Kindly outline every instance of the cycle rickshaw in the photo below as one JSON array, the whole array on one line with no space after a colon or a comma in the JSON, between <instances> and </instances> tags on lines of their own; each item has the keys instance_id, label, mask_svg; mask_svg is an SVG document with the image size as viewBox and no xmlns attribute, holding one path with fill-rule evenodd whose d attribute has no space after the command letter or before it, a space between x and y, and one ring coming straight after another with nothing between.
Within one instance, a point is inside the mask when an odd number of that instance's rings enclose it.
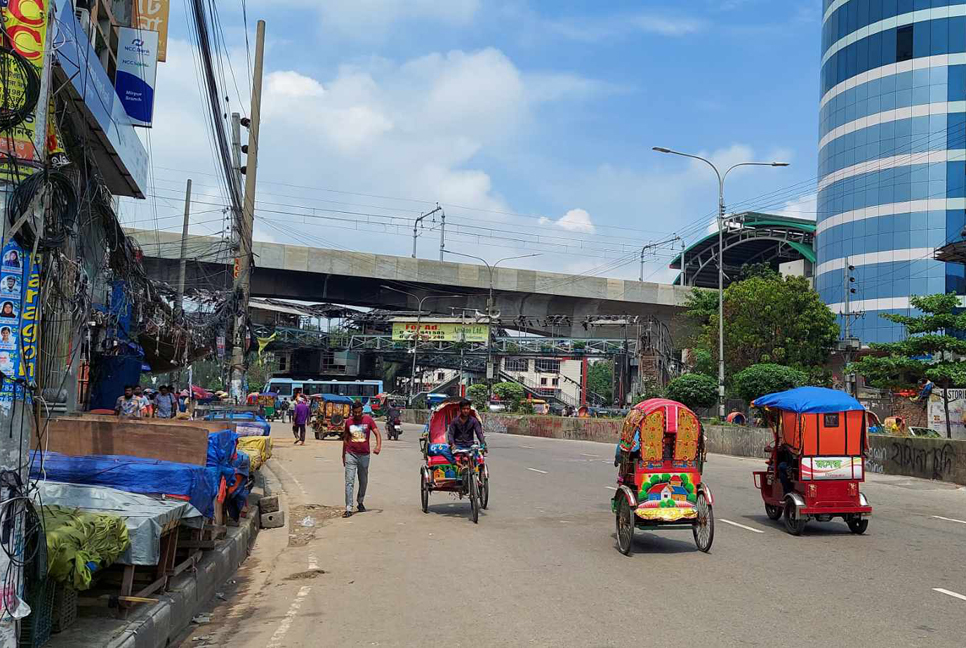
<instances>
[{"instance_id":1,"label":"cycle rickshaw","mask_svg":"<svg viewBox=\"0 0 966 648\"><path fill-rule=\"evenodd\" d=\"M420 436L420 444L425 459L420 471L421 505L424 513L428 513L429 496L432 491L457 493L460 499L466 497L470 500L472 521L478 524L479 510L488 508L489 492L488 470L480 447L474 444L469 450L461 450L451 453L446 436L449 424L460 415L459 400L450 400L437 405L432 412L427 431ZM480 418L474 408L472 416Z\"/></svg>"},{"instance_id":2,"label":"cycle rickshaw","mask_svg":"<svg viewBox=\"0 0 966 648\"><path fill-rule=\"evenodd\" d=\"M622 554L629 555L633 552L634 529L677 528L691 529L697 548L704 553L710 551L714 537L713 495L702 479L702 471L706 456L703 429L697 416L683 404L665 399L651 399L636 405L624 419L616 460L619 470L616 492L611 504L616 518L618 547Z\"/></svg>"}]
</instances>

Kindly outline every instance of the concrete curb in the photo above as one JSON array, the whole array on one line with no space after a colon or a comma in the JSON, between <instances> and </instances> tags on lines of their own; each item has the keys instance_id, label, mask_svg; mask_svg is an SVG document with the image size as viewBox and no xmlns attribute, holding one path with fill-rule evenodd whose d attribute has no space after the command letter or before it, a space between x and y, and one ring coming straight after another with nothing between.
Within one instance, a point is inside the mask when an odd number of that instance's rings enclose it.
<instances>
[{"instance_id":1,"label":"concrete curb","mask_svg":"<svg viewBox=\"0 0 966 648\"><path fill-rule=\"evenodd\" d=\"M156 604L135 608L127 620L90 619L78 622L73 628L52 637L48 645L52 648L84 646L97 646L107 648L166 648L187 629L197 611L211 600L247 558L259 533L257 501L265 491L265 478L259 472L249 500L249 517L241 518L237 527L229 527L226 539L220 546L204 553L195 570L189 570L171 581L168 591L159 596Z\"/></svg>"}]
</instances>

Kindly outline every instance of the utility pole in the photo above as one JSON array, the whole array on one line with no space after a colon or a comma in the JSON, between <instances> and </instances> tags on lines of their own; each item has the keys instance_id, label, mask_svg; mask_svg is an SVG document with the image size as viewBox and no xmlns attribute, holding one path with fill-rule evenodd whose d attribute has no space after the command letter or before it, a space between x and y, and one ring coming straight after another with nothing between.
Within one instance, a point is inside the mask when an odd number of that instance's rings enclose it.
<instances>
[{"instance_id":1,"label":"utility pole","mask_svg":"<svg viewBox=\"0 0 966 648\"><path fill-rule=\"evenodd\" d=\"M251 286L251 273L253 265L252 246L257 168L257 158L259 146L260 108L262 86L265 31L265 21L261 20L257 22L256 41L256 51L253 76L247 163L245 171L245 188L239 245L233 288L234 297L237 301L233 348L231 359L231 374L230 393L236 403L241 402L244 396L243 392L246 375L245 356L248 338L248 308Z\"/></svg>"},{"instance_id":2,"label":"utility pole","mask_svg":"<svg viewBox=\"0 0 966 648\"><path fill-rule=\"evenodd\" d=\"M242 146L241 141L241 118L239 113L235 112L231 116L232 140L232 156L233 180L237 194L241 197L243 189L243 183L241 165ZM237 253L239 242L239 233L237 224L240 220L237 216L232 219L231 236L232 249Z\"/></svg>"},{"instance_id":3,"label":"utility pole","mask_svg":"<svg viewBox=\"0 0 966 648\"><path fill-rule=\"evenodd\" d=\"M441 219L440 242L440 256L439 260L442 262L444 260L445 246L445 212L440 208L437 202L437 207L440 211Z\"/></svg>"},{"instance_id":4,"label":"utility pole","mask_svg":"<svg viewBox=\"0 0 966 648\"><path fill-rule=\"evenodd\" d=\"M851 285L856 281L852 273L855 269L846 256L844 270L844 336L843 343L845 367L843 373L846 389L849 394L855 396L855 377L853 373L847 371L848 366L852 361L852 353L855 347L851 333L852 317L861 315L851 311L851 297L857 290Z\"/></svg>"},{"instance_id":5,"label":"utility pole","mask_svg":"<svg viewBox=\"0 0 966 648\"><path fill-rule=\"evenodd\" d=\"M417 246L418 230L423 220L429 217L435 217L435 213L441 213L443 220L441 232L440 249L440 259L442 262L445 249L445 243L444 239L445 233L445 214L437 202L437 206L432 210L416 218L414 222L413 233L413 247L412 258L417 258Z\"/></svg>"},{"instance_id":6,"label":"utility pole","mask_svg":"<svg viewBox=\"0 0 966 648\"><path fill-rule=\"evenodd\" d=\"M180 257L179 278L177 290L176 309L176 314L183 314L183 299L185 287L186 271L187 238L188 238L191 197L192 181L189 177L186 184L186 190L184 216Z\"/></svg>"}]
</instances>

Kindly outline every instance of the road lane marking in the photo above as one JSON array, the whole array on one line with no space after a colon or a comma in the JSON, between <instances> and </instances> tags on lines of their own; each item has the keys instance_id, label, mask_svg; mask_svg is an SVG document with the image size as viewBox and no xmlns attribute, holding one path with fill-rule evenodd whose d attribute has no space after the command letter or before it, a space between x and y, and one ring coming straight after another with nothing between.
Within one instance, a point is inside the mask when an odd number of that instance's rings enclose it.
<instances>
[{"instance_id":1,"label":"road lane marking","mask_svg":"<svg viewBox=\"0 0 966 648\"><path fill-rule=\"evenodd\" d=\"M316 556L310 554L308 558L308 571L318 571L319 569L318 561Z\"/></svg>"},{"instance_id":2,"label":"road lane marking","mask_svg":"<svg viewBox=\"0 0 966 648\"><path fill-rule=\"evenodd\" d=\"M526 445L522 445L519 447L523 448L528 449L535 449L535 447Z\"/></svg>"},{"instance_id":3,"label":"road lane marking","mask_svg":"<svg viewBox=\"0 0 966 648\"><path fill-rule=\"evenodd\" d=\"M594 454L581 453L580 452L581 456L596 458L599 458L599 455Z\"/></svg>"},{"instance_id":4,"label":"road lane marking","mask_svg":"<svg viewBox=\"0 0 966 648\"><path fill-rule=\"evenodd\" d=\"M940 516L933 515L932 518L948 521L962 524L966 524L966 521Z\"/></svg>"},{"instance_id":5,"label":"road lane marking","mask_svg":"<svg viewBox=\"0 0 966 648\"><path fill-rule=\"evenodd\" d=\"M279 463L277 465L283 470L296 485L299 489L303 497L306 502L308 501L308 497L307 493L305 489L301 483L283 464Z\"/></svg>"},{"instance_id":6,"label":"road lane marking","mask_svg":"<svg viewBox=\"0 0 966 648\"><path fill-rule=\"evenodd\" d=\"M961 594L954 592L941 588L933 588L933 592L934 591L956 598L961 600L966 601L966 595Z\"/></svg>"},{"instance_id":7,"label":"road lane marking","mask_svg":"<svg viewBox=\"0 0 966 648\"><path fill-rule=\"evenodd\" d=\"M722 518L719 518L720 521L733 526L757 533L762 534L764 533L764 531L757 529Z\"/></svg>"},{"instance_id":8,"label":"road lane marking","mask_svg":"<svg viewBox=\"0 0 966 648\"><path fill-rule=\"evenodd\" d=\"M619 490L616 487L608 486L605 488L616 491Z\"/></svg>"},{"instance_id":9,"label":"road lane marking","mask_svg":"<svg viewBox=\"0 0 966 648\"><path fill-rule=\"evenodd\" d=\"M544 471L533 468L529 468L528 466L527 470L528 470L542 474L548 474L547 471Z\"/></svg>"},{"instance_id":10,"label":"road lane marking","mask_svg":"<svg viewBox=\"0 0 966 648\"><path fill-rule=\"evenodd\" d=\"M270 639L267 648L281 648L283 645L282 641L290 628L301 607L302 603L311 591L312 586L306 586L301 588L295 598L275 632Z\"/></svg>"}]
</instances>

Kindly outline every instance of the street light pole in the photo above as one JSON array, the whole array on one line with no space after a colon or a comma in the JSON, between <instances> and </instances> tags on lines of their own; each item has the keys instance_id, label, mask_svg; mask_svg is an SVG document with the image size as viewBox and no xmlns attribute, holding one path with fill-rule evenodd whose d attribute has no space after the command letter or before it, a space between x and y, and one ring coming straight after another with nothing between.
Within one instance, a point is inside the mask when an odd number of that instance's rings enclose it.
<instances>
[{"instance_id":1,"label":"street light pole","mask_svg":"<svg viewBox=\"0 0 966 648\"><path fill-rule=\"evenodd\" d=\"M416 372L418 340L421 329L421 321L422 305L425 300L431 298L442 299L460 297L457 295L446 295L442 296L430 295L426 295L421 298L412 293L385 285L381 287L411 297L417 301L417 317L416 330L413 337L413 348L412 346L413 359L411 371L411 378L409 388L409 405L411 408L414 395L415 376Z\"/></svg>"},{"instance_id":2,"label":"street light pole","mask_svg":"<svg viewBox=\"0 0 966 648\"><path fill-rule=\"evenodd\" d=\"M480 261L487 267L489 276L489 288L487 306L488 337L487 342L487 379L492 380L491 372L495 376L492 366L492 322L494 305L493 270L501 263L505 261L534 257L542 255L538 253L516 256L502 258L491 265L483 258L477 256L449 250L445 250L445 253L475 259Z\"/></svg>"},{"instance_id":3,"label":"street light pole","mask_svg":"<svg viewBox=\"0 0 966 648\"><path fill-rule=\"evenodd\" d=\"M768 163L760 162L745 162L732 165L722 174L710 160L700 156L680 152L662 147L652 147L654 151L667 154L671 154L699 160L709 165L714 171L718 179L719 189L718 214L717 220L719 245L718 250L718 283L719 293L718 297L719 341L718 385L719 399L719 418L725 419L725 379L723 295L723 261L723 233L726 222L724 196L724 185L727 175L736 168L743 166L758 166L787 167L789 163L773 162Z\"/></svg>"}]
</instances>

